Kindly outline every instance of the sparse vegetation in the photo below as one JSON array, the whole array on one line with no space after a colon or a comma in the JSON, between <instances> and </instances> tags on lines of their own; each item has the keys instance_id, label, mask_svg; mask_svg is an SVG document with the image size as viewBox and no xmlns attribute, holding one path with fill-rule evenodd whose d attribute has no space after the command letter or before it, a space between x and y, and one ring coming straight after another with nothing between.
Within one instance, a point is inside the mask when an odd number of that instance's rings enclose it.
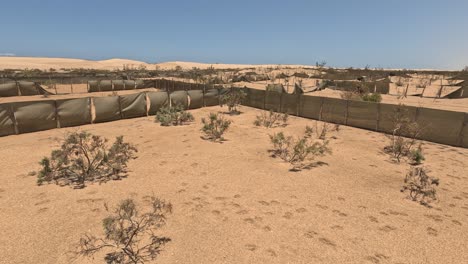
<instances>
[{"instance_id":1,"label":"sparse vegetation","mask_svg":"<svg viewBox=\"0 0 468 264\"><path fill-rule=\"evenodd\" d=\"M389 137L390 141L390 144L384 148L385 152L391 154L394 159L398 162L400 162L401 158L409 156L414 147L418 142L417 138L421 135L422 129L416 122L409 117L408 110L400 106L395 111L391 119L393 124L393 128L392 133Z\"/></svg>"},{"instance_id":2,"label":"sparse vegetation","mask_svg":"<svg viewBox=\"0 0 468 264\"><path fill-rule=\"evenodd\" d=\"M256 116L256 120L254 121L254 125L257 126L263 126L269 128L275 127L279 127L279 126L283 127L287 126L287 123L289 116L287 113L280 113L270 110L268 113L264 111L259 115Z\"/></svg>"},{"instance_id":3,"label":"sparse vegetation","mask_svg":"<svg viewBox=\"0 0 468 264\"><path fill-rule=\"evenodd\" d=\"M242 102L245 98L246 97L246 93L242 90L238 88L231 88L228 93L225 94L220 97L221 106L226 105L228 106L228 110L230 114L239 114L239 112L237 108Z\"/></svg>"},{"instance_id":4,"label":"sparse vegetation","mask_svg":"<svg viewBox=\"0 0 468 264\"><path fill-rule=\"evenodd\" d=\"M37 179L38 186L47 183L54 182L59 185L70 185L76 188L84 188L86 182L106 182L110 180L118 180L125 176L125 170L130 159L135 157L136 148L132 145L128 143L124 143L122 136L117 137L111 148L107 148L106 144L108 140L102 137L85 132L74 132L67 136L59 149L52 151L51 157L44 157L40 163L42 167L38 174Z\"/></svg>"},{"instance_id":5,"label":"sparse vegetation","mask_svg":"<svg viewBox=\"0 0 468 264\"><path fill-rule=\"evenodd\" d=\"M330 124L326 123L327 122L322 122L320 126L319 124L320 123L316 121L315 124L315 129L316 137L322 140L325 140L327 136L327 132L328 134ZM307 132L307 126L306 128L306 134Z\"/></svg>"},{"instance_id":6,"label":"sparse vegetation","mask_svg":"<svg viewBox=\"0 0 468 264\"><path fill-rule=\"evenodd\" d=\"M328 140L317 140L311 139L309 130L306 128L305 134L301 137L295 139L291 136L285 136L283 132L276 133L270 136L270 140L273 145L273 149L271 150L273 157L278 157L292 165L292 170L296 171L311 166L305 161L312 161L317 157L332 153Z\"/></svg>"},{"instance_id":7,"label":"sparse vegetation","mask_svg":"<svg viewBox=\"0 0 468 264\"><path fill-rule=\"evenodd\" d=\"M205 139L216 142L217 141L219 142L224 140L223 134L227 131L232 121L230 120L225 119L222 115L215 113L210 113L208 119L204 118L201 120L203 124L202 130L205 135L204 138Z\"/></svg>"},{"instance_id":8,"label":"sparse vegetation","mask_svg":"<svg viewBox=\"0 0 468 264\"><path fill-rule=\"evenodd\" d=\"M372 102L380 103L382 101L382 97L381 94L377 93L367 93L363 95L361 97L363 101Z\"/></svg>"},{"instance_id":9,"label":"sparse vegetation","mask_svg":"<svg viewBox=\"0 0 468 264\"><path fill-rule=\"evenodd\" d=\"M423 205L428 206L430 202L437 199L435 187L439 185L439 179L427 175L427 169L422 166L411 166L404 180L404 185L401 191L404 192L409 192L409 196L413 201L417 201Z\"/></svg>"},{"instance_id":10,"label":"sparse vegetation","mask_svg":"<svg viewBox=\"0 0 468 264\"><path fill-rule=\"evenodd\" d=\"M425 158L422 152L422 147L420 143L417 149L412 149L409 156L411 164L416 165L418 165L422 163L425 159Z\"/></svg>"},{"instance_id":11,"label":"sparse vegetation","mask_svg":"<svg viewBox=\"0 0 468 264\"><path fill-rule=\"evenodd\" d=\"M156 233L160 228L166 224L166 215L172 213L172 205L151 195L147 200L150 205L150 209L146 212L142 212L133 199L128 199L121 201L119 205L113 210L111 215L103 219L102 223L104 231L104 237L97 237L92 234L85 234L80 240L76 254L78 256L89 257L102 250L106 252L104 259L106 263L119 264L137 264L156 259L164 247L171 239L167 237L157 235ZM106 205L107 212L109 210Z\"/></svg>"},{"instance_id":12,"label":"sparse vegetation","mask_svg":"<svg viewBox=\"0 0 468 264\"><path fill-rule=\"evenodd\" d=\"M156 122L158 122L163 126L174 126L183 125L188 123L194 121L194 118L192 114L184 110L184 107L181 105L177 105L172 107L171 106L167 106L163 107L157 112L156 117Z\"/></svg>"}]
</instances>

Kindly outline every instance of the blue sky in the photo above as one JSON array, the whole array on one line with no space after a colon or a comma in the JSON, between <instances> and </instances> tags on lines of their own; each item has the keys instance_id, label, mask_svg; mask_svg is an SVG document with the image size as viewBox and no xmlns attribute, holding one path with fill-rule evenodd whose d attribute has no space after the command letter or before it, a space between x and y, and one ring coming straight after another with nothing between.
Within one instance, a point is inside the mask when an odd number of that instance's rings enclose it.
<instances>
[{"instance_id":1,"label":"blue sky","mask_svg":"<svg viewBox=\"0 0 468 264\"><path fill-rule=\"evenodd\" d=\"M71 57L97 60L118 57L154 62L178 60L212 63L295 64L311 64L324 60L331 66L342 67L355 66L419 68L460 69L468 64L468 0L405 0L382 1L378 0L327 0L317 1L309 0L255 1L235 0L162 1L46 0L28 1L16 0L0 2L0 53L13 53L19 56Z\"/></svg>"}]
</instances>

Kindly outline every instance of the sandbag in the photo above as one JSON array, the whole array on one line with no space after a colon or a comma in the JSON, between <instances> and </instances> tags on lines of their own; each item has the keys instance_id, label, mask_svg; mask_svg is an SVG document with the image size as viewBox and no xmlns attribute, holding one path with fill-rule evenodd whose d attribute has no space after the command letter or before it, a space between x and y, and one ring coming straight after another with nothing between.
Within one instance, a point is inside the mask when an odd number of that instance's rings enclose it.
<instances>
[{"instance_id":1,"label":"sandbag","mask_svg":"<svg viewBox=\"0 0 468 264\"><path fill-rule=\"evenodd\" d=\"M193 109L202 108L203 106L203 90L191 90L187 92L189 96L190 100L190 102L189 109Z\"/></svg>"},{"instance_id":2,"label":"sandbag","mask_svg":"<svg viewBox=\"0 0 468 264\"><path fill-rule=\"evenodd\" d=\"M62 127L66 127L77 126L81 125L90 124L92 119L90 110L91 98L77 98L75 99L65 99L56 101L59 126Z\"/></svg>"},{"instance_id":3,"label":"sandbag","mask_svg":"<svg viewBox=\"0 0 468 264\"><path fill-rule=\"evenodd\" d=\"M12 104L0 104L0 136L4 136L8 135L15 134L15 131L14 122L12 118L12 114L11 109Z\"/></svg>"},{"instance_id":4,"label":"sandbag","mask_svg":"<svg viewBox=\"0 0 468 264\"><path fill-rule=\"evenodd\" d=\"M465 113L435 109L423 108L419 108L417 118L417 122L422 129L421 138L425 140L454 146L459 144L459 138L462 128L465 116Z\"/></svg>"},{"instance_id":5,"label":"sandbag","mask_svg":"<svg viewBox=\"0 0 468 264\"><path fill-rule=\"evenodd\" d=\"M110 80L101 80L99 84L100 91L111 91L113 90L112 85L112 81Z\"/></svg>"},{"instance_id":6,"label":"sandbag","mask_svg":"<svg viewBox=\"0 0 468 264\"><path fill-rule=\"evenodd\" d=\"M99 81L88 81L88 92L99 92Z\"/></svg>"},{"instance_id":7,"label":"sandbag","mask_svg":"<svg viewBox=\"0 0 468 264\"><path fill-rule=\"evenodd\" d=\"M347 125L355 127L373 130L377 130L378 109L378 105L377 103L358 101L348 101L348 108Z\"/></svg>"},{"instance_id":8,"label":"sandbag","mask_svg":"<svg viewBox=\"0 0 468 264\"><path fill-rule=\"evenodd\" d=\"M404 111L408 117L412 120L416 120L416 115L417 107L408 106L402 105L397 105L379 103L379 111L378 130L379 132L392 133L395 127L394 120L395 113L398 111Z\"/></svg>"},{"instance_id":9,"label":"sandbag","mask_svg":"<svg viewBox=\"0 0 468 264\"><path fill-rule=\"evenodd\" d=\"M155 92L149 92L147 93L149 101L150 101L150 107L148 113L150 115L155 115L160 108L164 106L168 106L169 104L169 97L167 92L163 91L159 91Z\"/></svg>"},{"instance_id":10,"label":"sandbag","mask_svg":"<svg viewBox=\"0 0 468 264\"><path fill-rule=\"evenodd\" d=\"M0 97L7 97L14 96L18 96L18 88L16 82L10 82L12 83L8 83L0 84Z\"/></svg>"},{"instance_id":11,"label":"sandbag","mask_svg":"<svg viewBox=\"0 0 468 264\"><path fill-rule=\"evenodd\" d=\"M14 103L14 114L17 122L18 132L23 133L46 130L56 128L57 126L55 101L49 100L45 101L20 102Z\"/></svg>"},{"instance_id":12,"label":"sandbag","mask_svg":"<svg viewBox=\"0 0 468 264\"><path fill-rule=\"evenodd\" d=\"M175 91L170 94L171 106L181 105L185 108L183 109L187 109L188 105L188 101L187 92L185 91Z\"/></svg>"},{"instance_id":13,"label":"sandbag","mask_svg":"<svg viewBox=\"0 0 468 264\"><path fill-rule=\"evenodd\" d=\"M286 113L292 115L298 115L299 103L299 95L295 94L293 94L283 93L282 96L281 103L281 107L280 112L282 113Z\"/></svg>"},{"instance_id":14,"label":"sandbag","mask_svg":"<svg viewBox=\"0 0 468 264\"><path fill-rule=\"evenodd\" d=\"M125 90L125 88L124 81L122 80L112 80L113 88L114 91Z\"/></svg>"},{"instance_id":15,"label":"sandbag","mask_svg":"<svg viewBox=\"0 0 468 264\"><path fill-rule=\"evenodd\" d=\"M29 82L21 81L17 83L21 94L23 96L38 95L39 93L37 89L36 84L33 82Z\"/></svg>"},{"instance_id":16,"label":"sandbag","mask_svg":"<svg viewBox=\"0 0 468 264\"><path fill-rule=\"evenodd\" d=\"M120 107L119 102L119 97L117 96L112 96L108 97L96 97L92 98L95 110L95 118L94 123L113 121L116 120L121 119Z\"/></svg>"},{"instance_id":17,"label":"sandbag","mask_svg":"<svg viewBox=\"0 0 468 264\"><path fill-rule=\"evenodd\" d=\"M214 106L219 105L219 93L218 89L206 89L204 95L204 106Z\"/></svg>"},{"instance_id":18,"label":"sandbag","mask_svg":"<svg viewBox=\"0 0 468 264\"><path fill-rule=\"evenodd\" d=\"M135 81L133 80L124 80L125 90L131 90L135 89Z\"/></svg>"},{"instance_id":19,"label":"sandbag","mask_svg":"<svg viewBox=\"0 0 468 264\"><path fill-rule=\"evenodd\" d=\"M264 109L265 95L265 90L261 90L249 88L246 88L245 90L247 94L247 99L245 103L246 106L248 106L260 109Z\"/></svg>"},{"instance_id":20,"label":"sandbag","mask_svg":"<svg viewBox=\"0 0 468 264\"><path fill-rule=\"evenodd\" d=\"M139 93L137 94L123 95L119 97L120 99L120 104L121 108L122 118L130 118L146 116L147 115L146 98L146 94L144 93Z\"/></svg>"},{"instance_id":21,"label":"sandbag","mask_svg":"<svg viewBox=\"0 0 468 264\"><path fill-rule=\"evenodd\" d=\"M275 91L266 91L265 98L265 107L264 109L269 111L271 110L277 112L279 112L281 107L281 99L282 93Z\"/></svg>"},{"instance_id":22,"label":"sandbag","mask_svg":"<svg viewBox=\"0 0 468 264\"><path fill-rule=\"evenodd\" d=\"M299 100L300 104L299 105L299 116L302 117L318 120L320 119L320 116L323 98L321 97L312 96L300 95Z\"/></svg>"},{"instance_id":23,"label":"sandbag","mask_svg":"<svg viewBox=\"0 0 468 264\"><path fill-rule=\"evenodd\" d=\"M321 120L328 122L339 124L345 124L346 118L346 114L347 104L346 100L339 99L333 98L329 98L325 97L323 102Z\"/></svg>"}]
</instances>

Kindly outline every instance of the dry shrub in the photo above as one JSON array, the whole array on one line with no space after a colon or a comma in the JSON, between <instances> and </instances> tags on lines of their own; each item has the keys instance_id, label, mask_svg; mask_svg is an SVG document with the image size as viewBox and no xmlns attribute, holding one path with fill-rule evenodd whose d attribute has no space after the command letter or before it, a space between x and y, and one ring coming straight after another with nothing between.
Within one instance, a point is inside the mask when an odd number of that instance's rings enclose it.
<instances>
[{"instance_id":1,"label":"dry shrub","mask_svg":"<svg viewBox=\"0 0 468 264\"><path fill-rule=\"evenodd\" d=\"M169 106L162 107L157 113L156 116L156 122L158 122L163 126L174 126L183 125L192 121L194 121L194 118L192 114L186 111L182 105L176 105L171 107Z\"/></svg>"},{"instance_id":2,"label":"dry shrub","mask_svg":"<svg viewBox=\"0 0 468 264\"><path fill-rule=\"evenodd\" d=\"M343 91L340 93L340 97L345 100L354 100L358 101L363 100L358 92L350 91Z\"/></svg>"},{"instance_id":3,"label":"dry shrub","mask_svg":"<svg viewBox=\"0 0 468 264\"><path fill-rule=\"evenodd\" d=\"M291 170L296 171L310 166L311 165L306 163L313 160L317 157L323 156L332 152L328 140L312 139L306 130L304 135L295 139L291 136L285 136L283 132L276 133L270 136L270 140L273 145L273 149L271 151L273 157L278 157L292 165Z\"/></svg>"},{"instance_id":4,"label":"dry shrub","mask_svg":"<svg viewBox=\"0 0 468 264\"><path fill-rule=\"evenodd\" d=\"M128 143L124 143L123 136L118 136L110 148L107 148L108 139L82 131L71 133L67 136L59 149L52 151L51 157L44 157L40 163L43 168L39 171L37 181L38 185L53 182L61 186L70 185L76 188L84 188L86 182L106 182L110 180L118 180L125 176L127 164L131 158L135 158L134 153L138 151L134 146Z\"/></svg>"},{"instance_id":5,"label":"dry shrub","mask_svg":"<svg viewBox=\"0 0 468 264\"><path fill-rule=\"evenodd\" d=\"M435 186L439 186L439 179L427 175L427 169L422 166L411 166L404 180L404 185L401 191L404 192L409 191L409 197L414 201L419 201L422 205L429 206L429 203L437 199Z\"/></svg>"},{"instance_id":6,"label":"dry shrub","mask_svg":"<svg viewBox=\"0 0 468 264\"><path fill-rule=\"evenodd\" d=\"M130 199L122 200L118 206L113 211L111 215L103 219L102 223L104 231L104 237L97 237L92 234L86 234L81 237L76 254L78 256L89 257L102 250L106 252L104 259L106 263L113 263L117 264L126 263L144 263L155 259L159 255L163 247L172 240L167 237L155 235L157 231L166 224L166 215L172 213L172 205L151 195L148 200L150 207L146 212L141 212L134 200ZM107 205L105 210L109 211Z\"/></svg>"},{"instance_id":7,"label":"dry shrub","mask_svg":"<svg viewBox=\"0 0 468 264\"><path fill-rule=\"evenodd\" d=\"M256 120L254 121L254 125L257 126L263 126L269 128L275 127L279 127L279 126L283 127L287 126L287 123L289 116L287 113L280 113L270 110L268 113L264 111L259 115L256 116Z\"/></svg>"},{"instance_id":8,"label":"dry shrub","mask_svg":"<svg viewBox=\"0 0 468 264\"><path fill-rule=\"evenodd\" d=\"M202 131L203 131L205 135L203 138L212 141L216 142L217 141L224 141L223 135L227 130L232 122L231 120L226 120L223 116L216 113L210 113L208 119L204 118L201 120L203 124Z\"/></svg>"},{"instance_id":9,"label":"dry shrub","mask_svg":"<svg viewBox=\"0 0 468 264\"><path fill-rule=\"evenodd\" d=\"M423 129L414 121L409 117L408 110L401 107L398 107L391 118L393 124L393 128L392 133L389 137L390 141L390 144L384 148L384 151L388 153L398 162L400 162L401 158L406 157L410 155L414 147L418 142L417 138L419 138L421 134Z\"/></svg>"},{"instance_id":10,"label":"dry shrub","mask_svg":"<svg viewBox=\"0 0 468 264\"><path fill-rule=\"evenodd\" d=\"M228 110L230 114L237 114L241 113L237 110L237 108L242 102L245 98L246 97L246 93L242 90L238 88L231 88L228 92L220 97L221 106L226 105L228 106Z\"/></svg>"}]
</instances>

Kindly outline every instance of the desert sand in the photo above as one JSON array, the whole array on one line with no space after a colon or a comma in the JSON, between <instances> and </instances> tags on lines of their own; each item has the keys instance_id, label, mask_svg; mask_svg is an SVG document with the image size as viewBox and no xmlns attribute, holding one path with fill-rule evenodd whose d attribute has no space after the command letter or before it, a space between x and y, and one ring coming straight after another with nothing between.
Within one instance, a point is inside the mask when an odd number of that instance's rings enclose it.
<instances>
[{"instance_id":1,"label":"desert sand","mask_svg":"<svg viewBox=\"0 0 468 264\"><path fill-rule=\"evenodd\" d=\"M251 124L260 110L241 106L242 115L229 117L234 121L222 144L205 141L200 138L200 118L214 111L226 111L218 106L191 111L197 119L193 124L179 127L162 127L154 121L154 117L146 117L65 129L57 129L0 138L0 164L2 179L0 186L0 263L103 263L101 254L92 259L70 260L68 252L73 250L81 235L87 232L102 235L101 221L107 214L104 209L104 202L113 205L123 198L133 197L139 202L145 196L153 194L172 203L175 209L161 233L172 239L155 263L464 263L468 257L466 246L468 239L468 149L458 148L424 142L425 163L431 170L431 175L441 178L438 193L439 200L427 208L406 198L406 194L399 192L409 165L404 162L396 165L382 150L387 141L384 134L342 126L340 131L329 133L333 154L319 159L324 165L297 172L290 172L287 164L269 156L269 134L279 130L294 134L300 134L306 125L313 126L315 121L291 116L288 127L270 129L255 127ZM53 185L37 186L35 177L27 174L39 169L38 161L59 146L58 140L68 132L80 129L110 138L120 135L138 146L138 158L129 162L129 178L102 184L92 184L81 190Z\"/></svg>"}]
</instances>

